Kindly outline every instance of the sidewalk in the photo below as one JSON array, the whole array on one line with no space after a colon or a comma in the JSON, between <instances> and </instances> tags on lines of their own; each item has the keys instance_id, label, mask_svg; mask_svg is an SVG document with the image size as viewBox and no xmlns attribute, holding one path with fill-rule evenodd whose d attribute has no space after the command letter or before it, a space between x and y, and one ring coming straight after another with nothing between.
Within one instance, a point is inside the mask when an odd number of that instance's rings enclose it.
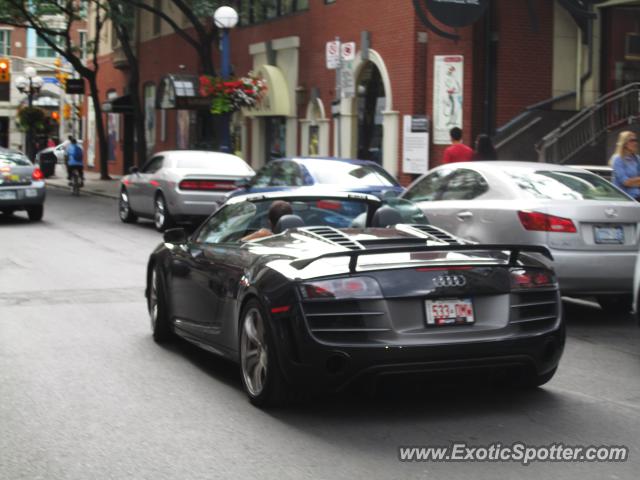
<instances>
[{"instance_id":1,"label":"sidewalk","mask_svg":"<svg viewBox=\"0 0 640 480\"><path fill-rule=\"evenodd\" d=\"M85 180L84 185L81 191L82 193L117 199L119 196L120 180L121 176L111 175L112 180L100 180L100 173L85 170L84 174ZM46 185L50 187L68 190L72 190L67 181L66 168L62 164L57 164L55 170L55 175L46 179Z\"/></svg>"}]
</instances>

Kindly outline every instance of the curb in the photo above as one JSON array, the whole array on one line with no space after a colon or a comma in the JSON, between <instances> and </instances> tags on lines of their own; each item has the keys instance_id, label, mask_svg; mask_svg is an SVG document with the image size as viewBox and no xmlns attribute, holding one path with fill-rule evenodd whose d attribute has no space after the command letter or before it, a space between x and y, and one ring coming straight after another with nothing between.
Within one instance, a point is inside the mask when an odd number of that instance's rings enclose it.
<instances>
[{"instance_id":1,"label":"curb","mask_svg":"<svg viewBox=\"0 0 640 480\"><path fill-rule=\"evenodd\" d=\"M104 192L100 192L94 191L83 186L81 192L89 195L118 200L118 195ZM65 185L56 184L52 183L45 182L47 187L50 187L61 190L71 191L71 188Z\"/></svg>"}]
</instances>

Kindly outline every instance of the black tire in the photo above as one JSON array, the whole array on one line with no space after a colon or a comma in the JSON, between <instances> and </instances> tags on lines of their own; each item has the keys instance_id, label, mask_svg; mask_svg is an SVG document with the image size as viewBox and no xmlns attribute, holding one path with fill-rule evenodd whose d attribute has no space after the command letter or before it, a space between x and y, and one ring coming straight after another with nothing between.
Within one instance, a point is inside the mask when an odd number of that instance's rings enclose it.
<instances>
[{"instance_id":1,"label":"black tire","mask_svg":"<svg viewBox=\"0 0 640 480\"><path fill-rule=\"evenodd\" d=\"M162 193L158 193L155 198L154 203L154 225L157 231L162 232L174 226L174 222L169 211L168 206L164 197Z\"/></svg>"},{"instance_id":2,"label":"black tire","mask_svg":"<svg viewBox=\"0 0 640 480\"><path fill-rule=\"evenodd\" d=\"M71 180L72 186L72 195L75 196L79 196L80 194L80 179L79 175L75 169L72 174Z\"/></svg>"},{"instance_id":3,"label":"black tire","mask_svg":"<svg viewBox=\"0 0 640 480\"><path fill-rule=\"evenodd\" d=\"M170 321L170 313L168 308L167 297L163 275L158 267L154 266L150 275L148 289L149 289L148 306L153 337L157 343L166 343L170 341L174 338L174 333Z\"/></svg>"},{"instance_id":4,"label":"black tire","mask_svg":"<svg viewBox=\"0 0 640 480\"><path fill-rule=\"evenodd\" d=\"M611 295L609 296L598 296L597 300L602 309L605 311L613 313L627 313L631 312L632 300L631 296L627 295Z\"/></svg>"},{"instance_id":5,"label":"black tire","mask_svg":"<svg viewBox=\"0 0 640 480\"><path fill-rule=\"evenodd\" d=\"M44 208L43 205L38 205L36 206L28 207L27 210L28 217L30 221L39 221L42 219L43 215Z\"/></svg>"},{"instance_id":6,"label":"black tire","mask_svg":"<svg viewBox=\"0 0 640 480\"><path fill-rule=\"evenodd\" d=\"M130 206L128 192L123 188L120 192L118 207L119 217L122 222L127 223L135 223L138 218L137 216Z\"/></svg>"},{"instance_id":7,"label":"black tire","mask_svg":"<svg viewBox=\"0 0 640 480\"><path fill-rule=\"evenodd\" d=\"M259 301L255 299L250 299L243 308L240 319L239 343L241 375L244 389L251 403L258 407L276 407L290 403L293 399L293 392L290 386L286 382L278 361L270 325L269 317ZM250 325L253 325L254 331L252 334ZM261 321L261 327L257 322Z\"/></svg>"}]
</instances>

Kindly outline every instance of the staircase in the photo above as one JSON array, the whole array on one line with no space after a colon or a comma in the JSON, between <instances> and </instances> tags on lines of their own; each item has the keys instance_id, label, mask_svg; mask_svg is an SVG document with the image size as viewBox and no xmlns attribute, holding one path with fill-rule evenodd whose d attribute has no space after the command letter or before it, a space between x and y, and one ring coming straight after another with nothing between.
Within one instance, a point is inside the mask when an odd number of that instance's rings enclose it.
<instances>
[{"instance_id":1,"label":"staircase","mask_svg":"<svg viewBox=\"0 0 640 480\"><path fill-rule=\"evenodd\" d=\"M581 111L565 121L552 131L544 136L536 146L538 153L538 161L547 163L566 164L605 164L612 151L618 131L625 129L638 130L636 124L640 118L640 83L630 83L601 97L595 104Z\"/></svg>"}]
</instances>

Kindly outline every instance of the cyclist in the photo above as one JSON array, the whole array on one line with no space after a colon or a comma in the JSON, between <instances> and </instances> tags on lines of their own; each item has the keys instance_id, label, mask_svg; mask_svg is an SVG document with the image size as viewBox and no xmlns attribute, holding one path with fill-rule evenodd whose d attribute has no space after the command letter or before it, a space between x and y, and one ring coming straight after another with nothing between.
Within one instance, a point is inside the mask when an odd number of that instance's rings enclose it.
<instances>
[{"instance_id":1,"label":"cyclist","mask_svg":"<svg viewBox=\"0 0 640 480\"><path fill-rule=\"evenodd\" d=\"M80 186L82 187L84 184L83 159L83 151L74 136L69 138L70 143L66 149L67 168L69 184L71 186L71 178L73 170L77 170L80 177Z\"/></svg>"}]
</instances>

